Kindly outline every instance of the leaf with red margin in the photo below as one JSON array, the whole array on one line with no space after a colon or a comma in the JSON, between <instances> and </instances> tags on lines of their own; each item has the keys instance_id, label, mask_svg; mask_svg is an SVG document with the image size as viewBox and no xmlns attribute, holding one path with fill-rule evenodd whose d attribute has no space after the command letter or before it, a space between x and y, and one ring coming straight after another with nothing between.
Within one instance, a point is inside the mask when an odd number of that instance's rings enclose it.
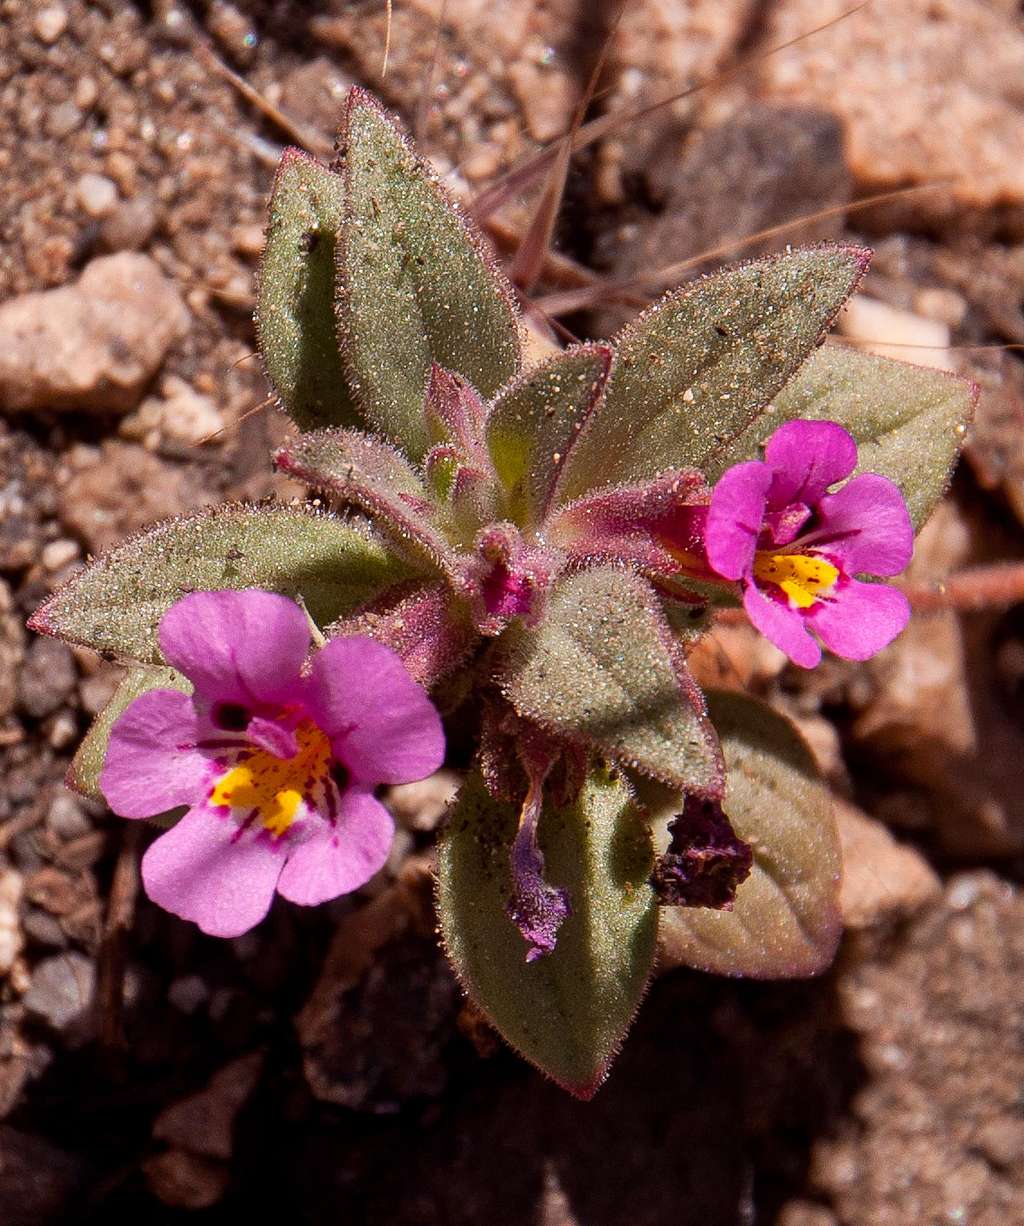
<instances>
[{"instance_id":1,"label":"leaf with red margin","mask_svg":"<svg viewBox=\"0 0 1024 1226\"><path fill-rule=\"evenodd\" d=\"M276 467L315 489L329 492L344 502L355 505L372 517L378 528L394 537L414 558L418 557L447 574L453 574L455 563L448 542L433 520L434 510L422 481L400 451L380 440L356 431L322 430L302 435L278 451L273 459Z\"/></svg>"},{"instance_id":2,"label":"leaf with red margin","mask_svg":"<svg viewBox=\"0 0 1024 1226\"><path fill-rule=\"evenodd\" d=\"M724 809L737 835L753 846L754 864L750 877L739 887L732 912L670 907L662 909L660 940L665 966L685 965L720 974L772 979L808 977L824 970L833 958L842 928L839 907L841 855L831 798L807 746L790 722L765 704L737 692L713 692L708 695L709 713L721 740L726 766Z\"/></svg>"},{"instance_id":3,"label":"leaf with red margin","mask_svg":"<svg viewBox=\"0 0 1024 1226\"><path fill-rule=\"evenodd\" d=\"M466 606L445 582L422 584L411 582L394 588L366 606L355 616L341 620L327 628L327 637L365 635L389 647L398 654L412 677L426 688L430 688L465 661L479 638L473 626Z\"/></svg>"},{"instance_id":4,"label":"leaf with red margin","mask_svg":"<svg viewBox=\"0 0 1024 1226\"><path fill-rule=\"evenodd\" d=\"M370 426L403 448L413 461L420 461L432 443L423 411L424 394L432 362L462 375L487 399L519 371L521 363L519 324L512 291L484 240L464 216L377 101L363 89L352 89L339 141L341 165L345 180L345 215L339 238L337 314L342 355L349 381Z\"/></svg>"},{"instance_id":5,"label":"leaf with red margin","mask_svg":"<svg viewBox=\"0 0 1024 1226\"><path fill-rule=\"evenodd\" d=\"M28 624L32 630L143 663L163 664L157 638L158 623L169 607L189 591L259 588L302 599L318 626L334 621L412 574L414 569L393 554L365 520L341 518L300 509L229 505L153 525L100 557L58 589L35 613Z\"/></svg>"},{"instance_id":6,"label":"leaf with red margin","mask_svg":"<svg viewBox=\"0 0 1024 1226\"><path fill-rule=\"evenodd\" d=\"M700 509L707 506L711 495L699 471L668 472L651 482L642 485L613 487L581 498L555 514L545 525L545 538L550 545L564 550L572 564L579 565L618 561L628 563L649 574L665 578L694 573L713 582L717 577L702 560L704 519Z\"/></svg>"},{"instance_id":7,"label":"leaf with red margin","mask_svg":"<svg viewBox=\"0 0 1024 1226\"><path fill-rule=\"evenodd\" d=\"M524 528L536 527L544 520L568 458L587 419L601 400L612 364L613 352L607 345L595 344L571 348L532 368L499 393L489 413L486 430L487 443L497 473L508 494L508 517Z\"/></svg>"},{"instance_id":8,"label":"leaf with red margin","mask_svg":"<svg viewBox=\"0 0 1024 1226\"><path fill-rule=\"evenodd\" d=\"M265 371L282 407L303 430L332 425L357 426L363 422L351 389L347 386L336 334L334 288L337 235L344 211L344 179L299 149L289 148L283 152L270 197L267 233L257 279L256 334Z\"/></svg>"},{"instance_id":9,"label":"leaf with red margin","mask_svg":"<svg viewBox=\"0 0 1024 1226\"><path fill-rule=\"evenodd\" d=\"M823 245L739 265L682 287L639 316L614 339L617 361L602 404L591 416L569 458L558 496L565 503L601 486L649 480L667 469L704 468L709 457L749 426L759 410L769 403L818 345L866 271L870 252L855 246Z\"/></svg>"},{"instance_id":10,"label":"leaf with red margin","mask_svg":"<svg viewBox=\"0 0 1024 1226\"><path fill-rule=\"evenodd\" d=\"M795 419L833 420L849 431L858 443L858 472L874 472L890 478L904 494L916 531L920 528L946 490L978 398L978 385L956 374L862 353L837 345L826 345L813 355L775 399L771 412L761 415L731 446L714 456L707 474L714 481L731 464L759 457L759 447L781 423Z\"/></svg>"},{"instance_id":11,"label":"leaf with red margin","mask_svg":"<svg viewBox=\"0 0 1024 1226\"><path fill-rule=\"evenodd\" d=\"M507 659L498 683L517 713L571 742L585 745L614 760L668 784L704 795L717 795L722 783L721 751L705 710L703 696L685 665L682 646L676 641L651 587L631 571L614 567L601 567L565 576L554 586L543 620L535 630L516 623L506 631Z\"/></svg>"},{"instance_id":12,"label":"leaf with red margin","mask_svg":"<svg viewBox=\"0 0 1024 1226\"><path fill-rule=\"evenodd\" d=\"M440 842L438 868L438 904L444 945L464 988L506 1040L530 1062L579 1099L590 1099L601 1084L635 1014L649 981L656 943L658 909L648 880L653 864L650 835L623 782L601 768L592 769L575 802L561 809L545 805L538 828L547 881L568 890L574 912L561 924L554 952L527 963L525 942L504 909L512 892L510 849L519 821L516 806L492 799L478 773L472 774L463 786Z\"/></svg>"}]
</instances>

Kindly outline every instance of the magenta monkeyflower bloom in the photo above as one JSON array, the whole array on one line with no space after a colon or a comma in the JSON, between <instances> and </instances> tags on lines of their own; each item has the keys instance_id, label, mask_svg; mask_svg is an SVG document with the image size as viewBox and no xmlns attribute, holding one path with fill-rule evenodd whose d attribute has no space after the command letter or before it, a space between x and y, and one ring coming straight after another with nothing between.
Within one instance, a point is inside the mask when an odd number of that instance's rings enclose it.
<instances>
[{"instance_id":1,"label":"magenta monkeyflower bloom","mask_svg":"<svg viewBox=\"0 0 1024 1226\"><path fill-rule=\"evenodd\" d=\"M194 592L176 603L160 621L160 646L168 663L192 680L194 696L171 690L152 690L134 701L114 724L99 784L113 811L127 818L145 818L184 805L189 811L148 849L141 865L146 894L161 906L215 936L231 937L246 932L266 915L275 891L298 904L315 905L357 888L383 866L391 846L394 820L374 796L376 785L415 781L433 772L443 760L444 738L438 712L392 650L362 636L334 639L319 650L306 668L312 633L304 611L289 598L262 590Z\"/></svg>"},{"instance_id":2,"label":"magenta monkeyflower bloom","mask_svg":"<svg viewBox=\"0 0 1024 1226\"><path fill-rule=\"evenodd\" d=\"M905 569L913 553L913 529L903 497L894 483L877 474L859 474L832 494L828 489L851 474L857 463L857 445L849 433L834 422L798 420L781 425L766 443L764 461L743 462L727 470L714 488L706 520L705 544L708 563L721 577L741 582L745 609L755 627L799 665L810 669L820 662L821 651L810 630L838 657L865 660L887 645L905 627L910 611L904 594L887 585L859 582L856 575L891 576Z\"/></svg>"}]
</instances>

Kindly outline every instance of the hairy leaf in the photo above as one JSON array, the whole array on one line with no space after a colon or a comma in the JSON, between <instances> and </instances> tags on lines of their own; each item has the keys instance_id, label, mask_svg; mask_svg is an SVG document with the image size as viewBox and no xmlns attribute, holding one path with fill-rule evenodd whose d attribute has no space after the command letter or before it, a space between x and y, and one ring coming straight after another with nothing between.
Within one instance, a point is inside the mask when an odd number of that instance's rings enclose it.
<instances>
[{"instance_id":1,"label":"hairy leaf","mask_svg":"<svg viewBox=\"0 0 1024 1226\"><path fill-rule=\"evenodd\" d=\"M274 459L277 466L313 487L331 492L343 501L353 503L373 517L380 528L388 530L398 542L430 564L443 568L450 563L448 545L443 535L431 519L432 508L420 478L398 450L379 440L354 431L327 430L304 435L279 451Z\"/></svg>"},{"instance_id":2,"label":"hairy leaf","mask_svg":"<svg viewBox=\"0 0 1024 1226\"><path fill-rule=\"evenodd\" d=\"M282 406L302 429L331 425L359 425L362 420L344 375L336 334L334 291L337 234L343 215L344 179L297 149L284 150L269 202L269 223L259 272L256 317L257 338L265 370Z\"/></svg>"},{"instance_id":3,"label":"hairy leaf","mask_svg":"<svg viewBox=\"0 0 1024 1226\"><path fill-rule=\"evenodd\" d=\"M560 501L569 501L598 486L650 479L665 469L704 468L709 458L749 425L759 409L769 403L821 339L864 274L869 253L853 246L821 246L744 264L703 279L672 293L626 328L615 341L618 356L604 401L591 417L570 456L559 492Z\"/></svg>"},{"instance_id":4,"label":"hairy leaf","mask_svg":"<svg viewBox=\"0 0 1024 1226\"><path fill-rule=\"evenodd\" d=\"M494 404L487 422L487 441L496 472L508 493L508 517L524 528L536 527L544 520L559 476L583 425L601 397L613 357L611 349L602 345L585 345L558 355L530 370L501 392Z\"/></svg>"},{"instance_id":5,"label":"hairy leaf","mask_svg":"<svg viewBox=\"0 0 1024 1226\"><path fill-rule=\"evenodd\" d=\"M172 689L187 693L192 691L192 684L176 670L160 666L138 665L129 668L121 679L112 697L100 713L96 716L73 758L66 776L66 785L81 794L94 799L104 799L98 784L113 724L135 699L154 689Z\"/></svg>"},{"instance_id":6,"label":"hairy leaf","mask_svg":"<svg viewBox=\"0 0 1024 1226\"><path fill-rule=\"evenodd\" d=\"M314 621L323 626L370 600L387 587L410 576L410 568L390 554L365 521L347 520L293 509L231 506L157 524L102 556L62 587L37 611L29 623L32 630L146 663L162 664L156 632L164 611L189 591L200 590L263 588L303 599Z\"/></svg>"},{"instance_id":7,"label":"hairy leaf","mask_svg":"<svg viewBox=\"0 0 1024 1226\"><path fill-rule=\"evenodd\" d=\"M423 403L433 362L463 376L488 399L517 371L521 362L517 319L510 290L481 238L462 215L377 102L365 90L352 89L341 139L347 198L338 262L338 315L346 369L368 422L418 461L431 444Z\"/></svg>"},{"instance_id":8,"label":"hairy leaf","mask_svg":"<svg viewBox=\"0 0 1024 1226\"><path fill-rule=\"evenodd\" d=\"M758 448L781 423L797 418L835 421L849 430L859 444L858 471L875 472L894 480L904 494L916 529L920 528L946 489L977 399L978 389L972 382L953 374L856 351L839 345L820 348L775 399L773 409L763 415L712 463L708 476L713 480L728 466L758 456Z\"/></svg>"},{"instance_id":9,"label":"hairy leaf","mask_svg":"<svg viewBox=\"0 0 1024 1226\"><path fill-rule=\"evenodd\" d=\"M493 800L476 774L467 779L448 823L439 851L438 894L443 936L447 951L466 990L509 1043L542 1071L579 1098L590 1098L603 1080L642 997L650 973L656 941L657 909L648 879L653 863L649 834L622 783L600 770L590 775L575 803L564 809L545 807L538 827L547 881L568 889L574 913L562 923L554 952L527 964L525 942L505 910L512 891L509 855L519 816L513 806Z\"/></svg>"},{"instance_id":10,"label":"hairy leaf","mask_svg":"<svg viewBox=\"0 0 1024 1226\"><path fill-rule=\"evenodd\" d=\"M680 645L676 643L650 587L629 570L603 566L566 576L555 587L544 619L535 631L519 625L507 631L512 658L500 683L516 711L546 729L668 783L698 793L714 792L721 778L720 753L699 690L685 666Z\"/></svg>"},{"instance_id":11,"label":"hairy leaf","mask_svg":"<svg viewBox=\"0 0 1024 1226\"><path fill-rule=\"evenodd\" d=\"M841 859L830 796L808 749L791 724L766 705L739 693L719 692L708 695L709 712L721 740L726 766L725 811L737 835L753 846L754 865L750 878L739 887L732 912L690 908L662 908L661 942L666 966L687 965L721 974L766 978L804 977L823 971L834 955L841 927L838 905Z\"/></svg>"}]
</instances>

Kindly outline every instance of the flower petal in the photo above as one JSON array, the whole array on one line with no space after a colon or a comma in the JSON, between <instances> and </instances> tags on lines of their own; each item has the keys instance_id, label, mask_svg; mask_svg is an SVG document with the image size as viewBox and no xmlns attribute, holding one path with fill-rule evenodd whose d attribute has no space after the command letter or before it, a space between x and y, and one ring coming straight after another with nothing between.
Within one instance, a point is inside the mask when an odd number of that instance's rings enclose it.
<instances>
[{"instance_id":1,"label":"flower petal","mask_svg":"<svg viewBox=\"0 0 1024 1226\"><path fill-rule=\"evenodd\" d=\"M726 471L714 487L706 524L706 545L708 560L716 572L728 579L739 579L750 570L764 517L766 496L772 481L772 472L764 463L749 461L734 466Z\"/></svg>"},{"instance_id":2,"label":"flower petal","mask_svg":"<svg viewBox=\"0 0 1024 1226\"><path fill-rule=\"evenodd\" d=\"M821 534L839 538L832 542L827 540L820 546L823 551L838 558L849 575L862 573L884 576L897 575L907 566L912 556L914 543L913 526L902 494L893 482L877 474L867 473L856 477L836 493L823 497L817 505Z\"/></svg>"},{"instance_id":3,"label":"flower petal","mask_svg":"<svg viewBox=\"0 0 1024 1226\"><path fill-rule=\"evenodd\" d=\"M294 731L275 720L257 716L250 720L246 729L246 737L250 742L274 756L284 760L293 758L298 752L298 742Z\"/></svg>"},{"instance_id":4,"label":"flower petal","mask_svg":"<svg viewBox=\"0 0 1024 1226\"><path fill-rule=\"evenodd\" d=\"M744 607L754 627L788 656L790 660L804 668L814 668L820 661L822 651L806 630L803 616L798 612L771 598L751 582L746 585L743 598Z\"/></svg>"},{"instance_id":5,"label":"flower petal","mask_svg":"<svg viewBox=\"0 0 1024 1226\"><path fill-rule=\"evenodd\" d=\"M774 475L768 498L769 506L775 510L794 502L801 502L813 506L832 485L848 476L857 464L857 445L852 436L838 424L830 421L809 421L798 420L785 423L776 430L765 446L765 461Z\"/></svg>"},{"instance_id":6,"label":"flower petal","mask_svg":"<svg viewBox=\"0 0 1024 1226\"><path fill-rule=\"evenodd\" d=\"M884 584L871 584L850 580L837 590L833 597L816 605L809 613L808 622L827 648L836 655L849 660L864 660L870 658L891 642L906 626L910 613L907 598L900 590Z\"/></svg>"},{"instance_id":7,"label":"flower petal","mask_svg":"<svg viewBox=\"0 0 1024 1226\"><path fill-rule=\"evenodd\" d=\"M199 695L208 699L254 705L283 700L294 686L309 648L310 632L306 616L296 602L275 593L257 590L223 591L190 593L170 608L161 621L159 634L161 650L169 663L191 679Z\"/></svg>"},{"instance_id":8,"label":"flower petal","mask_svg":"<svg viewBox=\"0 0 1024 1226\"><path fill-rule=\"evenodd\" d=\"M368 784L409 782L423 778L440 766L444 756L444 735L439 715L424 691L412 679L396 653L366 637L354 636L330 641L313 659L308 698L317 724L331 737L336 756L344 763L355 781Z\"/></svg>"},{"instance_id":9,"label":"flower petal","mask_svg":"<svg viewBox=\"0 0 1024 1226\"><path fill-rule=\"evenodd\" d=\"M390 814L369 792L352 789L343 795L338 822L334 825L317 822L317 832L292 850L278 882L278 891L291 901L303 905L316 905L358 888L373 876L386 862L393 840L394 822Z\"/></svg>"},{"instance_id":10,"label":"flower petal","mask_svg":"<svg viewBox=\"0 0 1024 1226\"><path fill-rule=\"evenodd\" d=\"M111 809L120 816L130 818L150 817L182 805L191 805L204 796L210 785L216 768L206 756L193 747L198 735L196 711L190 697L175 690L152 690L133 701L113 724L99 785Z\"/></svg>"},{"instance_id":11,"label":"flower petal","mask_svg":"<svg viewBox=\"0 0 1024 1226\"><path fill-rule=\"evenodd\" d=\"M221 937L236 937L254 927L268 912L288 847L286 840L275 842L264 831L248 832L238 839L239 826L232 818L219 814L204 804L193 809L149 847L142 861L142 879L148 896L161 907L182 918L196 923L205 934Z\"/></svg>"}]
</instances>

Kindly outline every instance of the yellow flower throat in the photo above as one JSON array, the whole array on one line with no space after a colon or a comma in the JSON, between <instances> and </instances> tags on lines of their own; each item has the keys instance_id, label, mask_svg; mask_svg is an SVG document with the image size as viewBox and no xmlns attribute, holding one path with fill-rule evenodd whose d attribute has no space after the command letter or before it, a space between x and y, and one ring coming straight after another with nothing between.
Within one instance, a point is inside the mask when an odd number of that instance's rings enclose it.
<instances>
[{"instance_id":1,"label":"yellow flower throat","mask_svg":"<svg viewBox=\"0 0 1024 1226\"><path fill-rule=\"evenodd\" d=\"M818 557L800 554L785 555L759 551L755 555L753 572L757 581L774 583L785 593L792 607L803 609L811 607L820 596L829 594L839 576L839 570L832 564Z\"/></svg>"},{"instance_id":2,"label":"yellow flower throat","mask_svg":"<svg viewBox=\"0 0 1024 1226\"><path fill-rule=\"evenodd\" d=\"M299 750L292 758L282 759L257 748L242 762L228 771L215 786L210 797L211 805L253 810L258 821L276 838L284 834L294 819L303 796L308 795L312 781L326 780L332 759L331 747L328 738L313 722L305 720L294 730Z\"/></svg>"}]
</instances>

